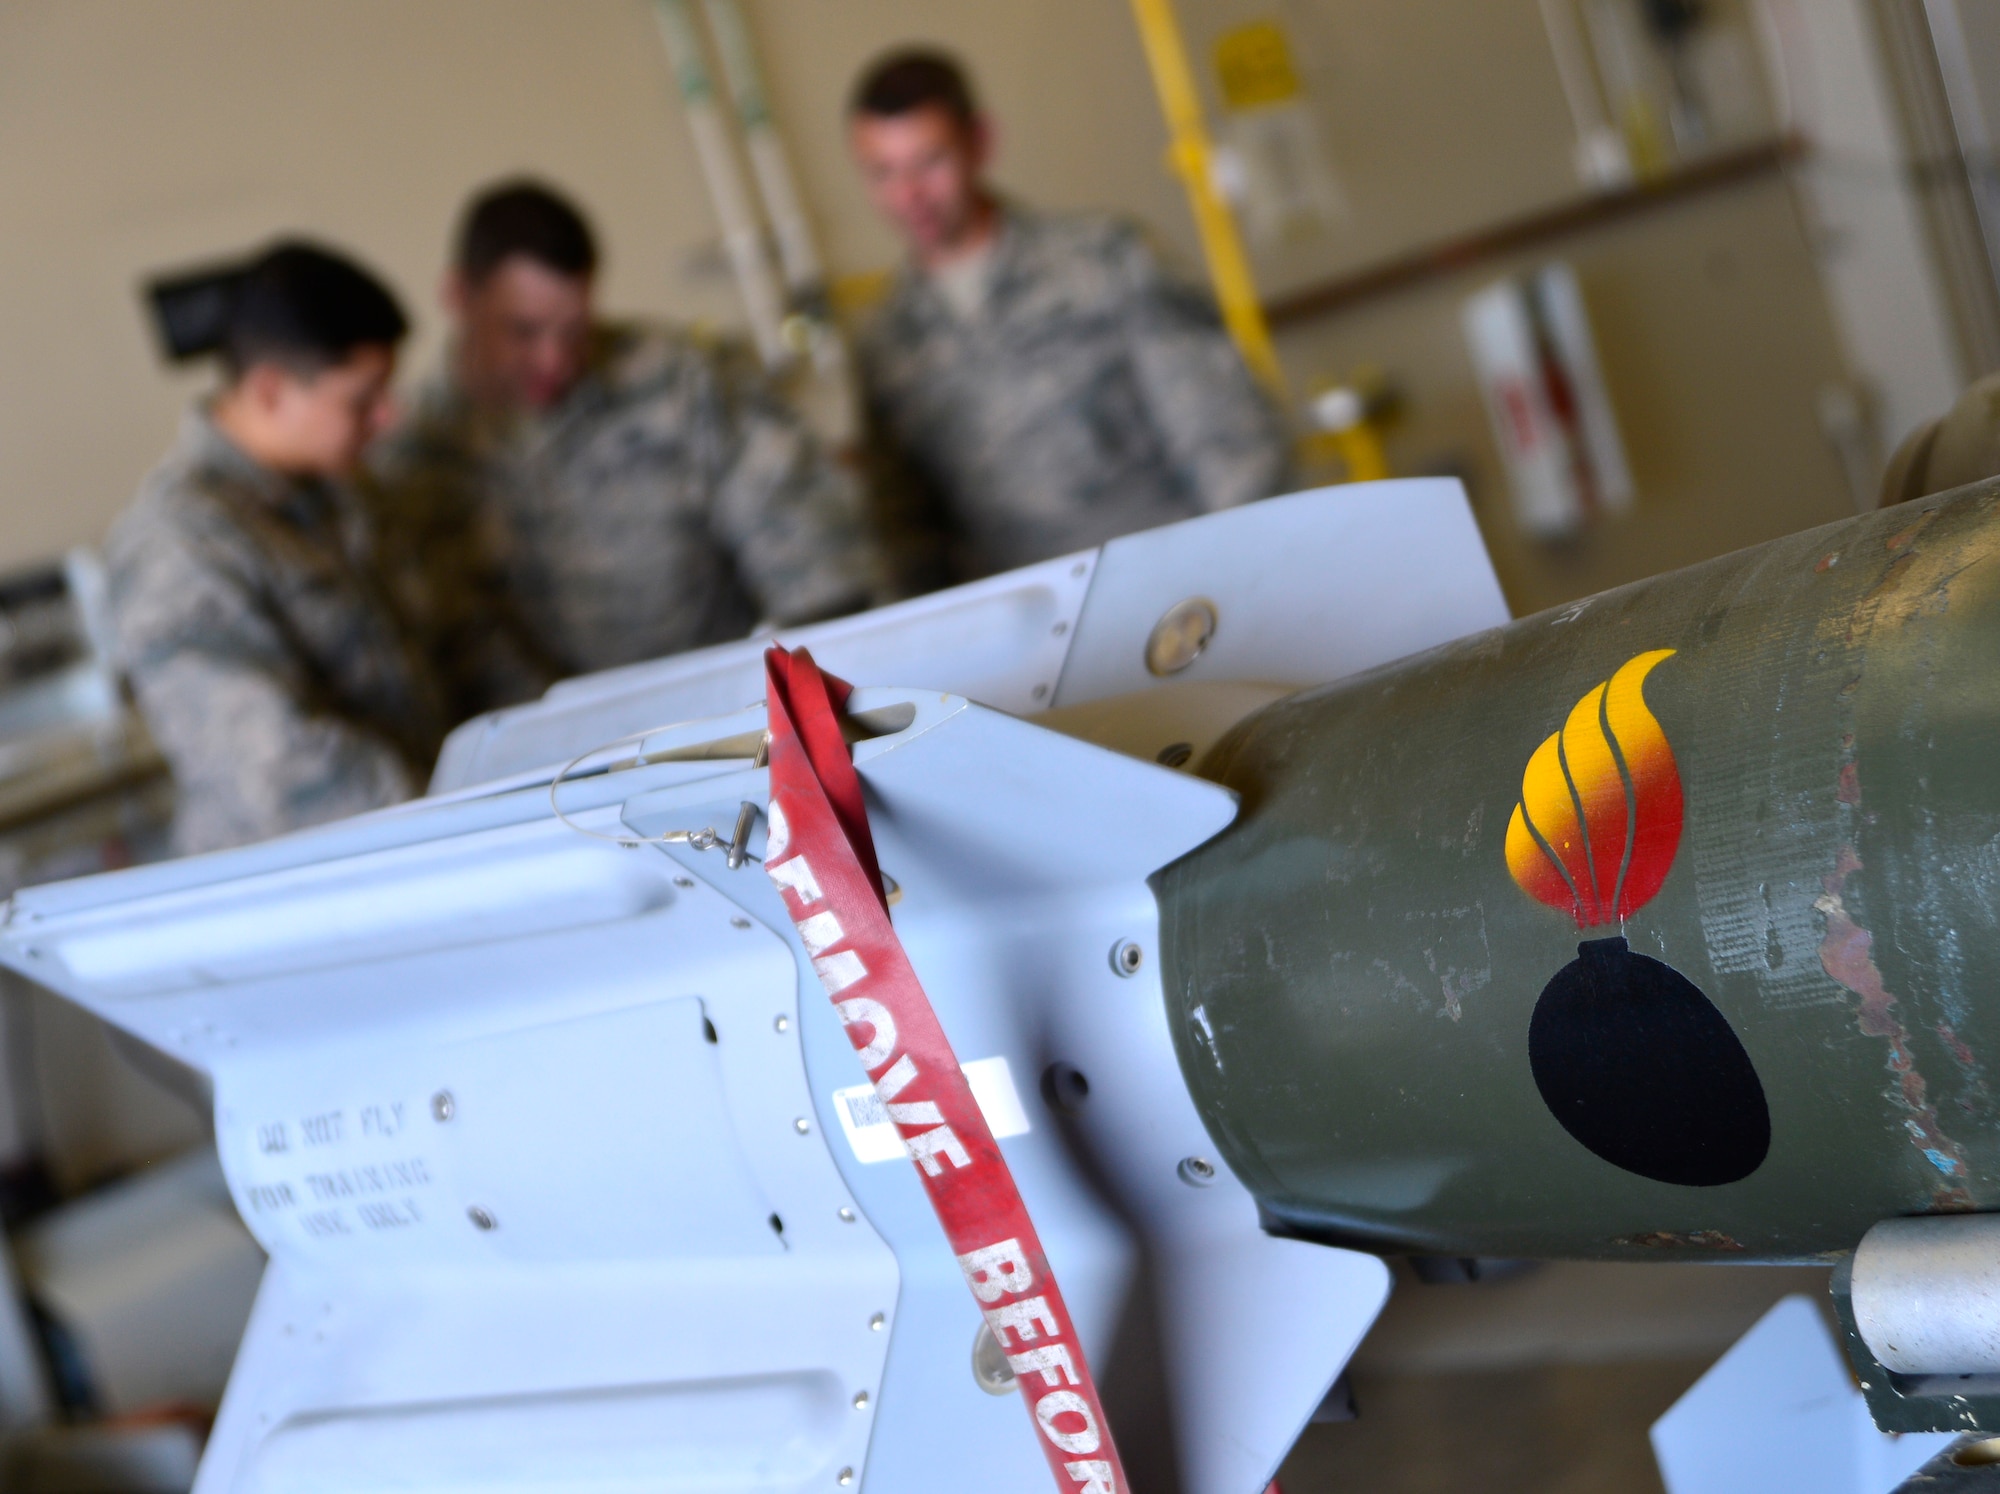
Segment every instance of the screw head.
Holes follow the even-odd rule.
[[[846,1487],[853,1483],[854,1473],[852,1467],[843,1467],[836,1476],[836,1481],[839,1486]]]
[[[434,1121],[440,1123],[450,1122],[455,1114],[455,1099],[449,1090],[440,1090],[431,1097],[430,1108]]]
[[[1182,1159],[1177,1168],[1178,1177],[1189,1186],[1204,1187],[1212,1185],[1216,1179],[1217,1173],[1214,1164],[1204,1157],[1190,1155]]]
[[[752,927],[751,919],[740,915],[732,916],[730,920],[732,927],[741,930],[746,930]]]
[[[1119,940],[1110,950],[1111,968],[1121,977],[1130,977],[1136,975],[1144,964],[1143,950],[1136,942],[1129,940]]]
[[[1031,693],[1034,700],[1039,701],[1047,698],[1049,689],[1046,683],[1034,685]]]
[[[1165,747],[1157,754],[1156,759],[1160,764],[1172,768],[1180,768],[1192,759],[1194,748],[1189,742],[1176,742]]]
[[[798,1117],[793,1123],[795,1132],[802,1136],[809,1134],[811,1129],[810,1121],[804,1117]]]
[[[693,878],[685,875],[678,875],[673,878],[673,884],[678,888],[685,890],[693,889],[696,884]]]
[[[871,1331],[879,1332],[884,1330],[886,1323],[885,1313],[875,1312],[869,1319],[869,1327]]]
[[[1168,610],[1155,625],[1145,645],[1144,662],[1149,672],[1158,678],[1185,671],[1205,650],[1217,630],[1218,616],[1214,604],[1205,598],[1195,597],[1185,599]]]
[[[790,1020],[787,1015],[782,1014],[775,1016],[773,1024],[774,1031],[781,1034],[787,1032],[790,1026]]]
[[[483,1232],[489,1232],[497,1228],[497,1220],[493,1214],[481,1206],[474,1205],[467,1208],[467,1215],[472,1224]]]
[[[1052,628],[1052,635],[1059,638],[1065,636],[1069,627],[1068,621],[1057,621]]]
[[[865,1410],[869,1404],[870,1398],[865,1390],[856,1393],[852,1399],[852,1404],[857,1411]]]
[[[994,1396],[1006,1395],[1017,1389],[1017,1377],[1007,1358],[1006,1351],[998,1342],[990,1326],[982,1322],[975,1336],[971,1359],[972,1371],[976,1382],[981,1389]]]
[[[857,1215],[854,1209],[844,1206],[838,1210],[838,1216],[843,1223],[853,1223],[857,1221]]]

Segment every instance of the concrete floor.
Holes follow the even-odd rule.
[[[1824,1269],[1670,1265],[1577,1264],[1545,1266],[1518,1278],[1467,1285],[1425,1286],[1399,1266],[1395,1296],[1351,1367],[1359,1420],[1309,1428],[1280,1472],[1284,1494],[1662,1494],[1647,1435],[1651,1424],[1778,1299],[1796,1292],[1824,1302],[1828,1272]]]

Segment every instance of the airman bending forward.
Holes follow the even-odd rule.
[[[145,720],[178,781],[174,842],[182,853],[224,848],[395,802],[420,792],[442,733],[437,700],[370,568],[368,530],[360,505],[342,481],[385,416],[384,398],[406,322],[392,297],[373,277],[338,255],[295,243],[269,251],[253,268],[231,314],[224,350],[229,380],[216,398],[188,413],[175,447],[149,477],[106,543],[109,598],[118,651]]]

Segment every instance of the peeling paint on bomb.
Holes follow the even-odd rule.
[[[1826,917],[1825,934],[1820,947],[1821,964],[1830,977],[1860,998],[1858,1025],[1865,1035],[1884,1039],[1888,1045],[1887,1067],[1896,1078],[1899,1101],[1912,1116],[1904,1124],[1914,1147],[1930,1166],[1956,1180],[1968,1174],[1960,1148],[1941,1131],[1935,1108],[1929,1103],[1927,1082],[1916,1065],[1910,1034],[1896,1014],[1897,997],[1888,991],[1873,957],[1873,935],[1856,921],[1842,902],[1847,878],[1864,867],[1852,845],[1841,846],[1834,871],[1822,879],[1824,893],[1813,905]],[[1934,1207],[1946,1210],[1972,1209],[1974,1202],[1963,1186],[1936,1189],[1931,1196]]]
[[[1977,1060],[1971,1049],[1957,1033],[1953,1025],[1947,1021],[1941,1020],[1935,1024],[1934,1029],[1945,1043],[1955,1062],[1963,1069],[1970,1073],[1978,1068]]]

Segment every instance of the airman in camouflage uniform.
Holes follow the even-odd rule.
[[[1106,217],[1047,217],[1008,205],[990,252],[982,303],[963,315],[925,272],[906,266],[862,343],[862,364],[872,424],[919,495],[953,531],[957,548],[949,569],[958,576],[995,572],[1101,543],[1113,537],[1282,492],[1289,471],[1286,436],[1278,414],[1251,379],[1205,293],[1166,271],[1139,231]]]
[[[595,315],[596,238],[579,209],[553,188],[530,180],[498,182],[473,197],[460,224],[445,295],[456,325],[446,364],[377,465],[392,584],[412,602],[429,652],[463,713],[519,700],[541,678],[599,670],[739,637],[760,620],[797,625],[867,603],[879,588],[879,561],[856,485],[771,396],[743,358],[673,330],[608,325]]]
[[[149,727],[178,780],[175,844],[182,853],[219,849],[389,804],[420,792],[442,733],[437,701],[368,569],[366,526],[352,495],[328,480],[281,476],[242,453],[200,410],[186,416],[177,445],[147,480],[106,543],[109,597],[118,651]]]
[[[856,484],[740,363],[673,331],[597,325],[576,381],[546,410],[480,406],[446,373],[424,391],[377,466],[391,533],[391,574],[416,601],[443,672],[471,709],[522,698],[537,658],[557,675],[599,670],[740,637],[761,619],[796,625],[864,605],[878,589],[878,561]]]
[[[1167,271],[1139,231],[1104,216],[1043,216],[1005,201],[985,181],[993,134],[958,60],[929,47],[894,50],[865,68],[849,100],[849,142],[869,198],[906,244],[909,259],[863,341],[861,359],[885,529],[899,537],[904,585],[978,576],[1098,545],[1116,536],[1272,495],[1285,487],[1290,467],[1283,421],[1243,367],[1207,294]]]

